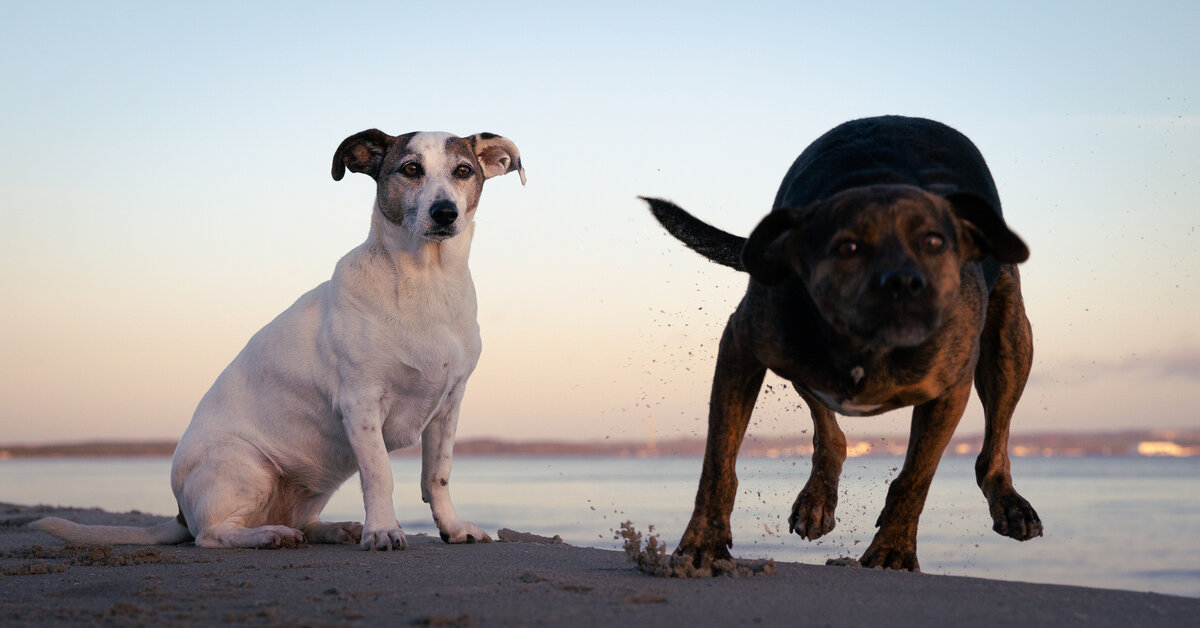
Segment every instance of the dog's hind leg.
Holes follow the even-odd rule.
[[[693,513],[674,555],[691,557],[694,565],[702,569],[709,568],[713,560],[731,558],[728,549],[732,544],[730,521],[737,490],[736,459],[767,369],[754,358],[749,347],[738,337],[731,320],[721,339],[711,393],[708,431],[703,465]]]
[[[173,483],[182,514],[195,535],[195,544],[201,547],[246,548],[266,548],[293,547],[305,541],[304,533],[295,527],[294,513],[273,512],[278,494],[279,473],[254,448],[238,448],[230,446],[219,455],[212,455],[195,465],[181,465],[178,453],[173,475]]]
[[[810,411],[814,424],[812,468],[808,481],[797,497],[788,520],[790,531],[810,540],[814,540],[833,530],[836,524],[835,513],[838,497],[838,488],[841,471],[846,455],[846,440],[833,412],[817,401],[798,389]]]
[[[1024,310],[1018,271],[1015,265],[1004,265],[989,298],[985,324],[980,341],[980,356],[975,373],[975,385],[985,410],[985,435],[981,451],[976,462],[976,479],[987,500],[995,532],[1019,540],[1027,540],[1042,535],[1042,524],[1035,510],[1013,487],[1008,450],[1010,422],[1029,375],[1032,362],[1032,330]]]
[[[969,379],[946,391],[943,396],[913,408],[909,442],[903,467],[889,488],[884,506],[876,525],[880,528],[860,560],[862,566],[915,571],[920,571],[916,550],[916,538],[919,519],[936,469],[969,400],[971,387]]]

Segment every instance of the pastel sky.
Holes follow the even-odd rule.
[[[0,443],[177,438],[205,390],[255,331],[332,272],[336,260],[366,238],[374,187],[367,176],[331,180],[329,162],[341,139],[365,128],[501,133],[520,146],[530,182],[498,177],[485,185],[471,257],[485,351],[468,388],[459,436],[517,439],[659,439],[703,434],[716,340],[745,287],[745,276],[700,259],[658,228],[637,195],[666,196],[714,225],[745,235],[769,209],[783,174],[805,145],[841,121],[884,113],[930,116],[972,137],[992,167],[1009,223],[1033,250],[1021,273],[1036,345],[1033,377],[1014,420],[1016,432],[1200,426],[1200,233],[1200,2],[938,2],[903,3],[755,2],[474,3],[4,2],[0,46]],[[795,393],[771,376],[759,402],[751,434],[797,433],[811,428]],[[905,431],[905,412],[842,421],[850,435]],[[974,401],[958,432],[981,432],[982,417]]]

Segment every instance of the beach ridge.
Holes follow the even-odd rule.
[[[76,624],[229,623],[264,625],[362,626],[377,625],[699,625],[780,624],[926,626],[934,625],[1037,626],[1084,624],[1091,626],[1186,626],[1200,616],[1200,599],[1147,593],[779,562],[774,574],[735,578],[679,579],[656,578],[640,573],[621,552],[544,542],[546,537],[505,535],[529,541],[453,546],[427,535],[410,535],[410,548],[400,552],[364,552],[350,546],[310,546],[288,550],[209,550],[191,546],[70,548],[24,525],[40,516],[62,516],[87,523],[146,526],[163,518],[136,512],[112,513],[101,510],[0,504],[0,621],[6,625]]]

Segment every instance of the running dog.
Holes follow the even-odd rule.
[[[1023,541],[1043,534],[1038,513],[1013,489],[1007,447],[1010,419],[1027,380],[1032,360],[1032,333],[1024,309],[1017,266],[1028,258],[1027,246],[1005,225],[995,184],[980,152],[964,135],[942,124],[924,119],[890,116],[849,121],[824,134],[802,153],[785,176],[772,210],[745,239],[709,226],[666,201],[645,199],[666,231],[709,259],[750,274],[748,291],[729,320],[720,343],[712,389],[706,451],[693,514],[675,554],[702,569],[731,556],[730,518],[736,493],[735,460],[767,369],[790,381],[808,407],[815,425],[812,473],[796,499],[789,518],[790,530],[811,541],[833,530],[839,480],[847,443],[834,415],[869,416],[912,405],[911,435],[903,468],[891,484],[874,539],[859,560],[863,566],[919,571],[916,549],[917,524],[934,472],[963,412],[974,382],[986,412],[985,439],[976,463],[976,478],[987,500],[996,532]]]
[[[331,279],[311,290],[253,336],[202,399],[174,454],[171,481],[180,512],[175,519],[153,527],[85,526],[57,518],[44,518],[29,525],[73,543],[171,544],[193,540],[201,547],[280,547],[304,543],[359,543],[363,549],[390,550],[408,546],[393,509],[393,481],[388,452],[422,443],[421,491],[445,543],[490,542],[483,530],[458,518],[449,493],[452,451],[465,385],[481,352],[476,296],[468,265],[475,213],[485,179],[515,171],[526,181],[517,147],[508,139],[488,132],[464,138],[444,133],[415,132],[394,137],[372,128],[344,139],[333,157],[332,178],[340,181],[347,170],[367,174],[377,182],[368,240],[339,260]],[[356,471],[361,474],[366,523],[323,523],[318,516],[335,490]]]

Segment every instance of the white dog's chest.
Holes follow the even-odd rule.
[[[428,330],[413,343],[408,344],[383,371],[387,374],[381,400],[383,416],[383,437],[389,450],[411,446],[416,443],[423,429],[440,413],[451,410],[461,399],[466,381],[474,369],[480,354],[480,342],[477,326],[470,329],[463,329],[455,333],[448,329]]]

